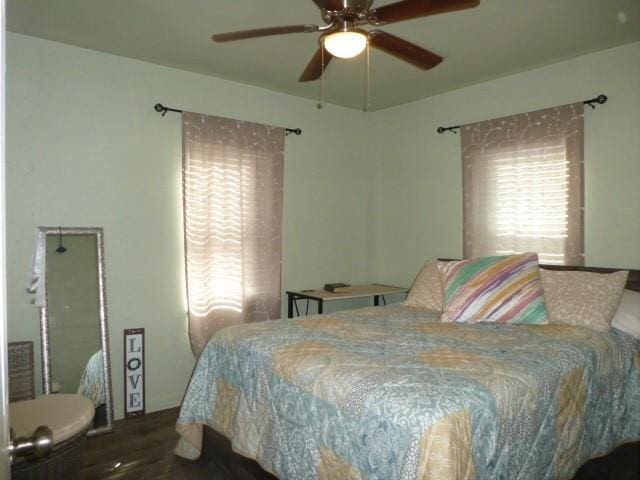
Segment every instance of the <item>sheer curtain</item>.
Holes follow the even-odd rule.
[[[190,343],[194,354],[198,355],[212,334],[224,326],[280,318],[280,290],[284,129],[217,117],[185,112],[183,116],[183,189],[185,248]]]
[[[583,103],[577,103],[462,126],[462,144],[464,207],[464,258],[500,254],[519,253],[529,251],[538,253],[542,264],[584,265],[583,216]]]

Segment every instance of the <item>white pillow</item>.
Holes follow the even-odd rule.
[[[639,339],[640,339],[640,292],[625,289],[622,296],[621,302],[612,321],[612,327],[619,329]]]

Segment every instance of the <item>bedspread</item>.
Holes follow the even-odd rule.
[[[560,325],[473,325],[440,323],[435,315],[400,305],[359,309],[289,320],[268,321],[222,329],[211,339],[199,359],[190,382],[176,427],[181,437],[175,453],[187,458],[199,457],[204,423],[227,436],[236,452],[257,460],[264,469],[283,479],[510,479],[570,479],[581,464],[593,457],[609,453],[617,444],[640,439],[640,341],[614,329],[607,333]]]

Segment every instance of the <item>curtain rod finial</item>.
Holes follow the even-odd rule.
[[[595,109],[595,107],[594,103],[603,104],[607,102],[608,98],[605,94],[601,94],[596,97],[588,100],[583,101],[584,104],[589,106],[593,109]]]

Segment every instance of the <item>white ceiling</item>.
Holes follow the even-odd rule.
[[[296,81],[317,47],[317,34],[292,34],[215,45],[210,39],[212,33],[272,26],[311,23],[322,25],[318,8],[309,0],[8,0],[7,28],[11,31],[236,81],[307,98],[318,98],[319,82],[301,84]],[[404,38],[443,56],[445,60],[432,70],[425,72],[378,51],[372,50],[371,80],[373,109],[379,109],[412,101],[446,91],[621,44],[640,40],[640,0],[481,0],[480,6],[474,9],[418,19],[382,27],[385,31]],[[329,102],[355,108],[363,108],[364,64],[361,56],[357,59],[332,61],[324,77],[325,98]],[[392,0],[374,0],[374,6],[389,4]]]

